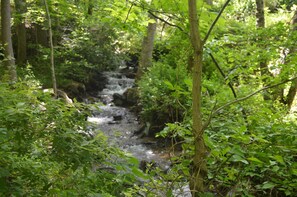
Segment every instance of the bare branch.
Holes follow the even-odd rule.
[[[203,41],[203,44],[206,42],[212,31],[217,22],[225,9],[230,2],[232,0],[227,0],[220,11],[216,18],[213,22],[206,35],[206,36]]]
[[[246,100],[255,95],[265,90],[273,88],[281,85],[294,80],[297,79],[297,77],[295,77],[290,79],[289,79],[276,84],[264,87],[244,97],[239,98],[229,102],[223,105],[217,109],[216,109],[212,115],[212,116],[216,114],[221,110],[233,104]]]
[[[150,10],[148,10],[148,13],[152,15],[154,18],[158,19],[166,24],[170,26],[175,27],[182,31],[183,33],[187,34],[185,30],[184,30],[179,26],[171,23],[160,17],[155,14]]]
[[[169,22],[161,17],[160,17],[156,14],[154,13],[156,12],[162,14],[167,14],[166,12],[162,12],[157,10],[153,10],[149,8],[146,8],[145,5],[144,5],[140,2],[136,3],[136,1],[130,3],[134,4],[133,5],[141,8],[148,11],[149,14],[151,15],[155,18],[161,21],[170,26],[177,28],[183,32],[184,33],[188,35],[188,34],[183,28],[179,26]],[[170,18],[171,18],[173,17],[167,16]]]
[[[225,80],[226,78],[226,76],[216,60],[212,54],[213,53],[209,53],[209,54],[211,57],[214,63],[223,77]],[[249,123],[248,125],[247,114],[244,108],[241,105],[242,110],[241,110],[243,117],[244,120],[247,127],[248,127]],[[235,99],[237,98],[237,95],[233,86],[232,85],[232,84],[229,80],[228,85],[230,88],[232,92]],[[210,124],[210,121],[209,122]]]
[[[223,77],[225,80],[226,78],[226,76],[220,67],[218,63],[212,54],[213,53],[209,53],[209,54],[217,68]],[[228,86],[229,86],[234,96],[234,98],[237,98],[237,95],[231,83],[232,82],[228,82]]]
[[[207,121],[203,124],[202,129],[203,133],[204,131],[207,127],[208,127],[211,122],[215,109],[217,105],[217,99],[208,117]]]
[[[127,21],[131,11],[134,5],[134,3],[131,3],[131,5],[129,9],[125,20],[124,23],[124,25]]]

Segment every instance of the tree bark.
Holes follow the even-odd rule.
[[[47,0],[44,0],[44,1],[46,12],[48,22],[49,30],[49,38],[51,53],[50,57],[51,67],[52,80],[54,93],[55,97],[57,97],[57,93],[58,93],[57,89],[57,85],[55,72],[54,55],[53,37],[52,32],[52,28],[51,19],[47,2]]]
[[[143,40],[141,53],[140,57],[139,64],[136,76],[136,79],[139,80],[143,74],[147,69],[149,67],[152,65],[153,51],[154,45],[154,41],[156,30],[157,25],[156,20],[151,14],[149,14],[150,18],[156,21],[153,23],[149,23],[147,27],[147,34],[144,38]]]
[[[256,11],[257,9],[256,16],[256,26],[259,28],[265,28],[265,23],[264,8],[264,0],[256,0]]]
[[[2,46],[2,21],[0,18],[0,46]],[[1,12],[2,14],[1,9],[1,0],[0,1],[0,16],[2,19],[2,15]]]
[[[291,109],[296,95],[297,89],[297,79],[296,79],[294,80],[293,80],[289,89],[289,91],[287,97],[287,104],[289,109]]]
[[[17,80],[17,74],[16,69],[14,56],[11,36],[12,38],[11,29],[11,17],[10,0],[1,0],[1,21],[2,27],[1,31],[2,39],[2,43],[4,51],[4,58],[3,63],[4,61],[4,66],[8,69],[9,73],[9,77],[11,82],[16,82]]]
[[[286,103],[287,103],[289,109],[291,109],[293,103],[297,92],[297,79],[293,80],[289,89],[289,91],[287,97]],[[296,32],[297,30],[297,10],[295,10],[294,15],[292,21],[292,32]],[[296,53],[296,47],[294,47],[290,49],[290,53]]]
[[[26,33],[26,29],[23,15],[26,11],[26,0],[15,0],[15,4],[17,13],[19,15],[16,23],[17,25],[16,30],[17,28],[17,56],[16,61],[17,65],[22,65],[26,63],[27,55],[27,50]]]
[[[265,28],[265,23],[264,6],[264,0],[256,0],[256,27],[259,29]],[[260,60],[259,66],[260,68],[260,72],[262,80],[263,86],[267,86],[268,84],[267,76],[271,76],[269,72],[266,60]],[[265,99],[263,100],[270,100],[271,97],[270,97],[268,92],[264,92],[263,98]]]
[[[202,75],[202,66],[203,46],[199,31],[198,22],[197,11],[196,0],[188,0],[189,15],[190,31],[190,37],[191,43],[193,50],[193,82],[192,97],[193,101],[192,105],[193,111],[193,126],[192,130],[194,138],[195,153],[193,158],[193,162],[192,176],[190,182],[190,187],[192,192],[192,196],[197,196],[200,192],[204,192],[204,180],[207,176],[206,155],[206,149],[203,137],[202,119],[201,108],[201,97]]]

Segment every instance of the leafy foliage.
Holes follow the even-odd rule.
[[[152,168],[146,171],[152,176],[144,175],[138,168],[138,162],[134,158],[128,157],[118,150],[108,146],[104,137],[98,130],[93,138],[88,135],[89,126],[85,120],[87,113],[86,106],[76,102],[72,105],[67,105],[61,100],[52,99],[50,95],[41,91],[35,81],[29,79],[16,84],[0,84],[0,196],[134,196],[138,195],[157,196],[170,196],[177,193],[176,187],[182,188],[191,177],[191,159],[194,152],[191,116],[191,91],[192,87],[190,61],[191,52],[188,38],[187,1],[157,0],[150,5],[145,1],[129,1],[101,0],[83,1],[51,0],[50,5],[54,33],[56,65],[60,86],[69,80],[85,83],[90,82],[95,73],[116,68],[121,64],[123,54],[138,54],[145,27],[149,21],[147,14],[148,9],[168,23],[159,25],[154,64],[139,82],[140,100],[143,120],[153,123],[151,128],[159,132],[158,136],[170,138],[173,146],[182,148],[181,154],[171,159],[173,164],[168,172]],[[274,84],[296,75],[296,34],[289,23],[296,4],[296,0],[268,0],[265,14],[266,28],[255,29],[255,0],[244,1],[238,0],[232,2],[215,27],[205,46],[202,92],[203,120],[210,123],[205,131],[204,137],[208,150],[208,177],[206,181],[209,192],[204,196],[292,196],[297,193],[296,136],[296,115],[288,112],[279,97],[279,90],[286,93],[290,84],[281,86],[278,90],[268,91],[274,98],[268,101],[263,99],[261,94],[223,109],[212,116],[212,112],[222,105],[232,100],[234,96],[227,85],[232,85],[238,97],[242,97],[262,87],[264,79],[268,84]],[[28,33],[29,60],[38,79],[42,81],[47,87],[50,83],[49,56],[46,34],[43,44],[39,38],[46,28],[43,5],[35,1],[29,0],[24,18]],[[225,1],[221,0],[214,0],[211,7],[202,0],[198,2],[201,34],[203,37]],[[269,72],[262,76],[258,62],[267,62]],[[221,76],[211,58],[210,53],[214,56],[225,76]],[[15,12],[15,28],[20,16]]]
[[[143,120],[151,122],[155,126],[163,127],[165,125],[157,125],[161,123],[174,122],[182,120],[186,112],[184,105],[190,106],[190,93],[187,91],[189,80],[187,72],[183,67],[173,68],[165,64],[161,63],[157,63],[153,66],[152,66],[139,83],[139,86],[141,90],[140,97],[140,101],[143,108],[142,114]]]
[[[92,72],[99,72],[105,70],[114,69],[119,66],[120,62],[120,56],[117,54],[115,52],[117,48],[116,44],[112,44],[116,37],[114,30],[107,24],[102,24],[95,27],[82,27],[72,32],[69,36],[65,37],[62,46],[58,50],[57,58],[59,62],[58,68],[58,72],[60,77],[74,80],[80,82],[88,83],[92,76]]]
[[[287,108],[277,101],[264,101],[261,94],[241,103],[237,103],[221,110],[212,116],[212,112],[234,98],[228,84],[232,85],[239,98],[247,95],[261,87],[263,78],[267,80],[269,84],[274,84],[295,75],[296,70],[294,57],[295,53],[283,56],[282,49],[293,47],[292,43],[295,33],[289,33],[291,27],[283,21],[272,21],[271,18],[288,18],[286,11],[268,15],[268,25],[266,29],[256,30],[254,20],[251,16],[255,6],[246,2],[236,2],[227,14],[229,26],[215,29],[215,36],[208,41],[205,48],[202,91],[203,97],[202,105],[205,123],[210,118],[210,124],[205,131],[204,137],[208,150],[208,174],[207,187],[212,195],[229,196],[290,196],[296,194],[296,149],[293,144],[296,144],[296,126],[295,115],[288,115]],[[174,166],[189,170],[191,165],[191,159],[194,152],[191,116],[191,81],[186,72],[187,58],[180,58],[191,52],[183,48],[183,39],[172,36],[167,44],[170,51],[168,56],[163,58],[153,66],[139,83],[144,115],[152,113],[155,117],[165,113],[169,114],[166,110],[173,106],[183,112],[183,118],[167,122],[166,126],[157,136],[171,138],[174,146],[182,146],[182,155],[173,159]],[[269,70],[273,75],[268,74],[264,76],[260,76],[259,64],[262,60],[269,64]],[[213,54],[217,62],[225,74],[224,78],[215,67],[209,53]],[[179,46],[178,50],[171,48],[169,43],[173,43],[175,39],[180,42],[174,46]],[[185,170],[181,176],[190,179],[189,171]],[[240,14],[235,7],[241,8]],[[182,78],[175,77],[177,72]],[[176,65],[181,67],[178,71]],[[240,22],[244,21],[245,25]]]
[[[137,177],[140,173],[138,169],[138,163],[128,157],[123,155],[120,151],[107,145],[105,138],[99,131],[96,131],[95,137],[90,137],[87,130],[86,114],[84,105],[79,103],[74,103],[74,105],[67,105],[61,100],[55,100],[51,98],[50,94],[44,93],[31,83],[24,81],[13,85],[0,83],[1,94],[0,99],[0,180],[1,187],[0,192],[0,196],[56,196],[81,196],[98,195],[113,196],[118,195],[118,191],[125,191],[128,185],[135,183]]]
[[[261,106],[263,111],[256,113],[257,108],[251,108],[248,118],[248,126],[243,126],[236,118],[228,119],[221,115],[219,119],[214,119],[211,128],[207,129],[207,144],[211,150],[209,165],[211,173],[209,174],[210,182],[210,186],[219,191],[231,192],[243,195],[248,195],[252,196],[256,195],[281,194],[290,195],[295,192],[296,175],[295,173],[294,156],[297,150],[291,146],[295,143],[296,127],[296,123],[283,118],[284,116],[283,112],[276,113],[265,106]],[[218,187],[218,182],[225,183]],[[221,143],[218,147],[217,142]]]

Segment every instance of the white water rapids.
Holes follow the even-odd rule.
[[[98,96],[105,105],[99,106],[100,111],[96,112],[93,117],[88,117],[88,121],[92,123],[107,136],[110,144],[118,147],[137,158],[140,161],[153,162],[157,163],[160,168],[164,170],[168,169],[170,165],[169,159],[169,152],[161,147],[156,148],[157,142],[151,138],[140,138],[135,135],[134,132],[139,130],[140,126],[134,113],[127,108],[123,107],[115,106],[113,102],[113,95],[116,93],[121,95],[129,88],[133,87],[134,83],[134,79],[127,78],[126,76],[119,72],[106,72],[105,75],[107,77],[108,81],[106,88],[101,91]],[[191,197],[187,184],[181,183],[183,185],[173,191],[173,196],[178,197]]]

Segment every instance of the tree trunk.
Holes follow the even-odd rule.
[[[288,93],[286,102],[290,110],[291,108],[293,103],[296,95],[297,89],[297,79],[296,79],[294,80],[293,80],[289,89],[289,92]],[[295,32],[297,31],[297,10],[295,10],[294,15],[292,21],[292,31]],[[294,47],[290,49],[290,53],[296,53],[296,48]]]
[[[201,108],[201,97],[202,75],[202,66],[203,46],[199,30],[197,13],[196,0],[188,0],[189,13],[190,33],[191,44],[193,49],[193,86],[192,95],[193,101],[192,105],[193,109],[193,134],[194,138],[195,154],[193,158],[193,167],[192,176],[190,182],[190,186],[193,196],[197,196],[200,192],[204,192],[204,180],[207,174],[206,157],[206,149],[203,137],[202,119]]]
[[[297,89],[297,79],[293,80],[289,89],[289,91],[287,97],[287,104],[289,109],[291,109],[292,106],[296,95]]]
[[[11,36],[12,38],[11,29],[11,15],[10,4],[10,0],[1,0],[1,15],[2,33],[1,31],[2,39],[2,43],[4,51],[4,59],[3,61],[6,68],[8,69],[10,81],[15,82],[17,81],[17,74],[16,69],[14,56]]]
[[[17,13],[19,15],[18,20],[16,23],[17,25],[17,56],[16,61],[17,65],[22,65],[26,63],[27,56],[27,52],[26,33],[26,29],[23,15],[26,11],[26,0],[15,0],[15,4]]]
[[[0,46],[2,46],[2,22],[1,17],[2,19],[2,15],[1,12],[2,14],[1,9],[1,4],[0,6]],[[0,0],[0,5],[1,3],[1,1],[2,0]]]
[[[256,0],[256,10],[257,8],[256,17],[256,26],[259,28],[265,28],[265,23],[264,8],[264,0]]]
[[[48,22],[49,30],[49,38],[51,53],[50,57],[51,67],[52,80],[54,93],[55,97],[57,97],[57,87],[55,71],[54,56],[53,38],[52,34],[52,30],[51,19],[47,2],[47,0],[44,0],[44,1],[46,12]]]
[[[147,29],[147,35],[144,37],[142,45],[142,49],[140,57],[139,64],[136,76],[136,79],[139,80],[143,74],[147,69],[149,67],[152,65],[153,50],[154,44],[154,40],[157,26],[156,21],[153,23],[149,23]],[[150,18],[155,20],[155,18],[154,17],[150,15]]]
[[[256,25],[258,29],[266,28],[265,27],[265,23],[264,8],[264,0],[256,0]],[[263,85],[266,86],[268,85],[268,82],[267,77],[270,76],[271,76],[269,72],[266,60],[260,60],[259,66],[260,68],[260,72],[262,80]],[[263,96],[264,100],[268,100],[272,97],[270,97],[268,92],[265,91]]]

